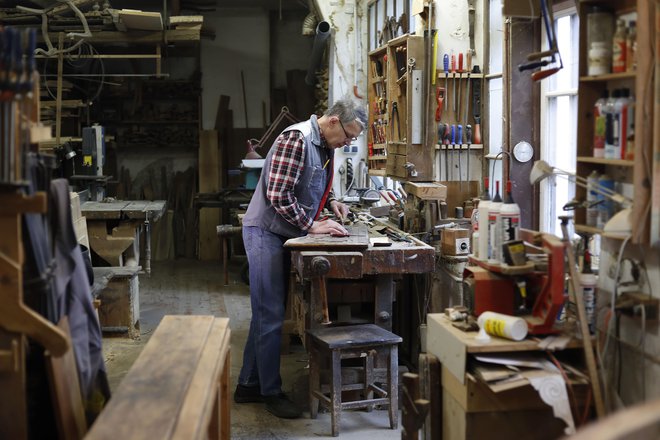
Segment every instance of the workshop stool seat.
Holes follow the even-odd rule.
[[[310,345],[310,414],[312,419],[317,417],[319,402],[331,411],[332,436],[339,435],[340,414],[343,409],[365,408],[369,411],[376,405],[389,405],[390,429],[398,428],[398,345],[403,338],[373,324],[338,327],[325,327],[308,330]],[[356,384],[342,384],[341,359],[364,358],[364,382]],[[387,371],[387,386],[384,390],[374,383],[374,359],[380,352],[388,358]],[[330,387],[322,386],[320,378],[320,364],[327,355],[331,355]],[[363,390],[362,400],[342,402],[342,391]]]

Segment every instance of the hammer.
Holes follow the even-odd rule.
[[[329,314],[327,294],[326,279],[325,275],[330,271],[330,263],[328,259],[324,257],[319,256],[312,258],[311,265],[311,270],[314,277],[314,282],[318,283],[321,305],[322,303],[322,316],[320,320],[322,325],[328,325],[332,322],[329,319]]]

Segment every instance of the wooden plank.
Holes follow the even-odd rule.
[[[204,261],[213,260],[220,260],[220,240],[216,232],[216,228],[221,222],[221,210],[218,208],[201,208],[199,211],[199,241],[198,255],[199,259]]]
[[[171,438],[191,439],[204,438],[206,434],[206,428],[212,419],[215,400],[220,384],[218,380],[229,354],[230,341],[229,318],[216,318],[206,341],[195,372],[190,384],[179,414],[179,419]]]
[[[199,193],[210,193],[219,191],[219,174],[218,163],[219,159],[218,138],[218,132],[215,130],[200,130],[199,165]]]
[[[131,9],[122,9],[118,11],[121,24],[123,24],[127,29],[134,30],[159,31],[163,29],[163,21],[160,12],[143,11]]]
[[[165,316],[151,338],[88,434],[89,439],[120,439],[170,438],[174,430],[181,404],[194,375],[214,320],[213,316]]]
[[[405,182],[405,190],[410,194],[414,195],[423,200],[445,200],[447,196],[447,187],[441,183],[431,182]]]
[[[357,225],[353,226],[345,226],[350,236],[340,237],[332,236],[328,234],[309,234],[305,236],[290,239],[286,241],[284,246],[291,249],[303,249],[307,250],[314,249],[341,250],[355,250],[366,249],[369,245],[369,239],[367,226],[362,225]]]
[[[89,433],[88,439],[109,439],[178,438],[195,439],[206,438],[207,434],[212,438],[218,438],[215,432],[206,432],[206,422],[212,427],[218,425],[228,433],[228,418],[213,424],[214,408],[227,415],[227,408],[217,408],[213,402],[218,398],[227,406],[226,396],[218,395],[218,391],[226,377],[229,355],[229,340],[228,319],[209,316],[175,316],[167,315],[162,321]]]

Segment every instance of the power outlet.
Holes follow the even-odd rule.
[[[629,291],[621,294],[616,302],[616,309],[628,316],[639,317],[645,316],[647,322],[657,322],[659,318],[660,304],[660,300],[642,292],[636,291]]]

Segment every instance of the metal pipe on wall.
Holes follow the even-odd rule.
[[[312,53],[310,57],[310,62],[307,74],[305,78],[305,83],[308,85],[315,85],[317,81],[316,72],[318,70],[327,40],[330,36],[331,32],[329,23],[325,21],[320,21],[316,28],[316,33],[312,50]]]

